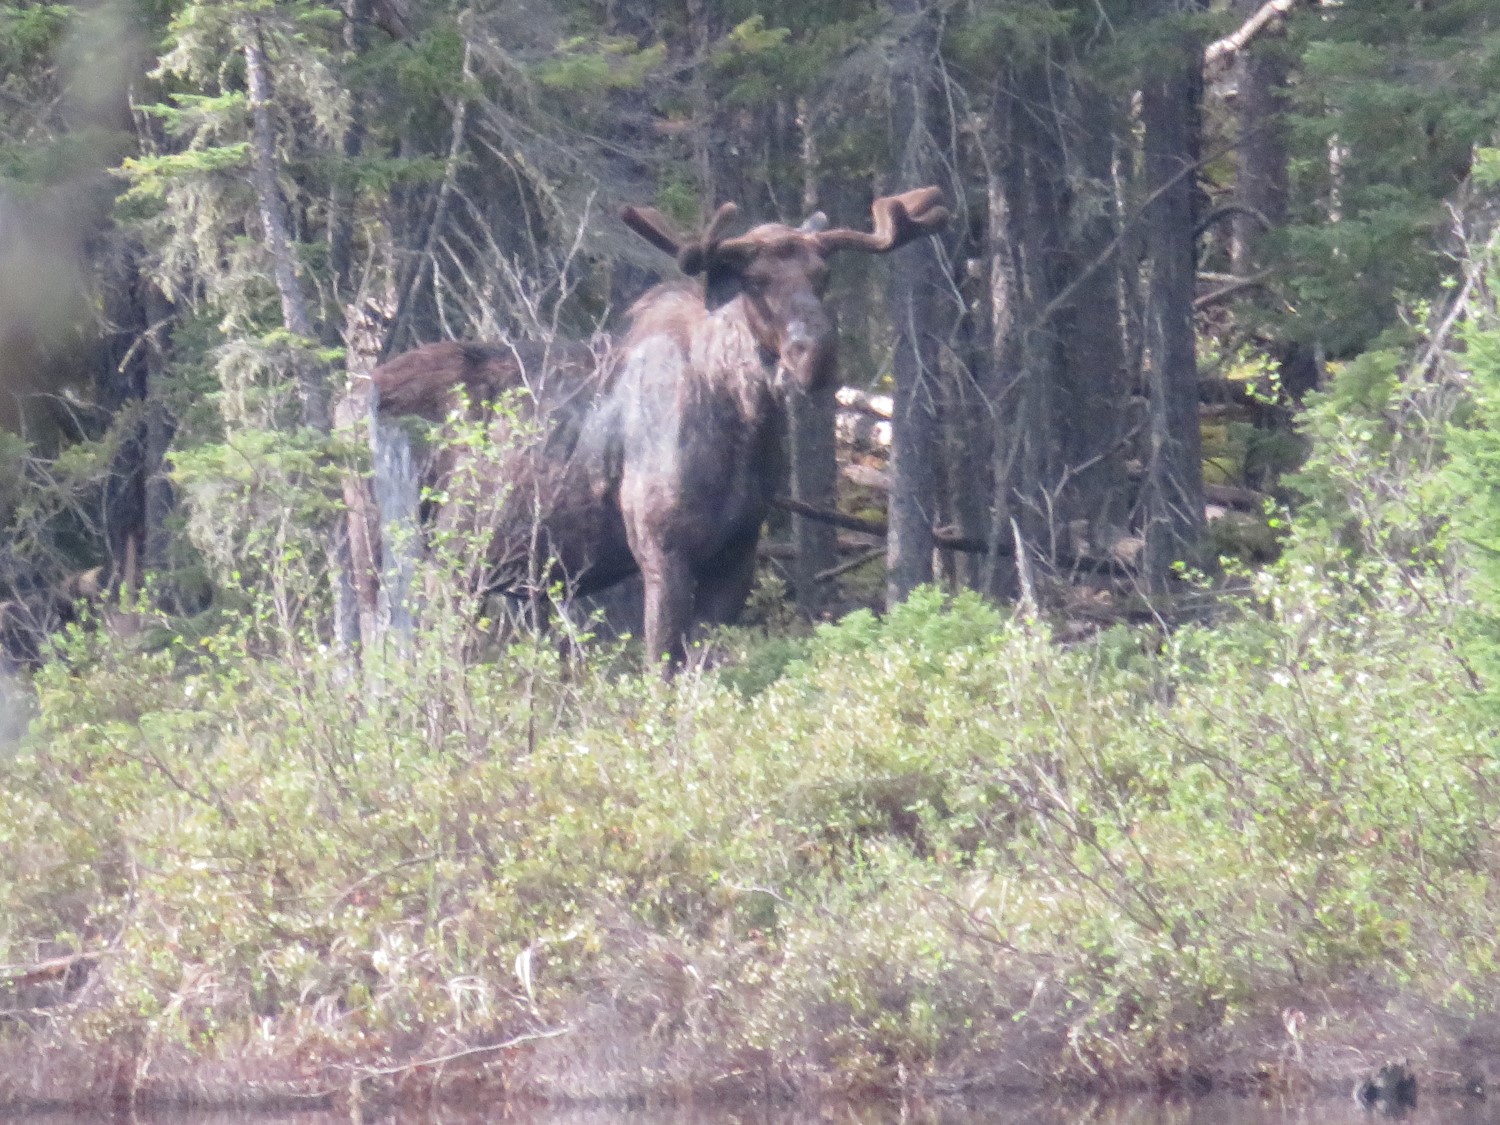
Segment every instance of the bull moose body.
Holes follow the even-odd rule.
[[[771,501],[785,484],[786,391],[831,395],[835,379],[835,328],[821,301],[829,254],[843,248],[883,253],[937,229],[946,217],[937,189],[927,188],[875,201],[875,233],[827,229],[821,214],[794,228],[771,222],[729,239],[722,232],[736,209],[726,203],[695,242],[679,240],[656,211],[626,207],[622,219],[652,244],[676,256],[685,274],[704,274],[703,288],[680,282],[657,285],[634,304],[625,334],[598,356],[579,345],[501,345],[449,342],[422,346],[375,369],[369,379],[382,417],[415,414],[439,422],[463,401],[481,405],[507,390],[522,388],[539,436],[504,464],[506,499],[493,520],[487,583],[515,591],[538,577],[563,580],[572,593],[592,593],[639,571],[645,590],[644,640],[650,657],[679,662],[692,623],[726,623],[738,616],[752,584],[758,538]],[[368,522],[355,532],[357,569],[371,574]]]

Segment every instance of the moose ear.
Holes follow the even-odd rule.
[[[716,262],[709,266],[705,280],[704,302],[707,309],[712,312],[733,300],[742,293],[742,277],[740,269],[726,263]]]

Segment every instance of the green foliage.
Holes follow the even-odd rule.
[[[1448,222],[1442,204],[1469,171],[1474,146],[1489,141],[1500,118],[1495,79],[1500,73],[1500,34],[1488,5],[1470,2],[1440,5],[1430,11],[1395,0],[1376,0],[1342,8],[1317,20],[1293,21],[1299,68],[1293,119],[1294,222],[1283,243],[1287,276],[1298,297],[1292,326],[1303,338],[1320,340],[1332,355],[1352,355],[1395,321],[1403,294],[1432,292],[1443,268],[1435,236]]]
[[[1113,634],[1070,650],[977,600],[923,591],[884,620],[857,614],[761,661],[663,684],[557,658],[525,638],[498,650],[471,647],[472,611],[442,606],[408,645],[367,650],[359,673],[338,653],[287,633],[270,660],[256,609],[191,643],[145,658],[79,632],[38,683],[41,715],[22,756],[0,770],[0,792],[15,812],[0,829],[0,957],[23,964],[40,949],[110,949],[91,1009],[65,1017],[77,1037],[146,1034],[203,1060],[231,1057],[258,1035],[311,1068],[436,1054],[444,1043],[569,1022],[573,1055],[593,1051],[592,1029],[664,1061],[668,1082],[692,1083],[747,1049],[766,1053],[795,1084],[841,1090],[897,1089],[1014,1051],[1035,1074],[1140,1076],[1193,1055],[1242,1020],[1276,1019],[1286,995],[1359,986],[1401,990],[1457,1015],[1500,982],[1468,954],[1465,934],[1491,933],[1493,767],[1467,717],[1467,678],[1399,569],[1367,570],[1363,586],[1331,587],[1299,560],[1263,577],[1244,613],[1153,646]],[[1403,598],[1404,615],[1372,610]]]
[[[610,38],[598,42],[574,41],[562,45],[558,53],[538,64],[537,77],[544,86],[587,94],[601,94],[607,91],[639,87],[651,72],[661,64],[665,56],[665,47],[659,44],[643,50],[632,39]]]
[[[1418,573],[1452,568],[1448,523],[1452,507],[1451,483],[1441,468],[1446,460],[1447,426],[1461,401],[1446,384],[1430,382],[1412,368],[1410,356],[1393,348],[1376,348],[1334,369],[1328,389],[1310,398],[1300,425],[1315,450],[1306,465],[1288,481],[1308,500],[1301,514],[1304,527],[1318,532],[1304,537],[1306,548],[1315,552],[1337,545],[1363,559],[1391,560]]]
[[[1473,631],[1467,648],[1483,677],[1492,710],[1499,699],[1495,685],[1500,683],[1500,327],[1493,314],[1479,307],[1464,334],[1463,362],[1468,375],[1469,411],[1458,416],[1450,438],[1454,453],[1448,470],[1459,502],[1454,517],[1457,530],[1469,550],[1474,572],[1474,605],[1469,621]],[[1487,274],[1494,273],[1494,246],[1489,247],[1490,260],[1483,263]]]

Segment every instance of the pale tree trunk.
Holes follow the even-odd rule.
[[[299,279],[287,214],[277,180],[277,164],[272,85],[258,25],[247,17],[238,24],[246,70],[252,130],[251,149],[251,177],[286,329],[298,340],[294,347],[295,373],[301,397],[303,423],[318,432],[329,431],[329,412],[322,372],[306,349],[317,337],[306,297]]]
[[[1018,175],[1014,154],[1014,76],[1008,69],[997,82],[986,131],[986,171],[987,213],[985,252],[988,266],[986,304],[989,325],[989,370],[985,392],[990,452],[988,521],[985,554],[979,580],[980,588],[998,598],[1014,598],[1017,587],[1012,555],[1002,548],[1010,543],[1013,505],[1010,491],[1015,459],[1015,404],[1019,396],[1019,339],[1020,309],[1015,208]]]
[[[1017,360],[1018,397],[1012,438],[1016,451],[1012,481],[1014,531],[1019,533],[1019,547],[1028,558],[1051,557],[1057,530],[1056,485],[1062,451],[1058,420],[1058,402],[1062,381],[1062,341],[1053,301],[1060,289],[1064,247],[1060,202],[1065,193],[1065,150],[1060,133],[1063,108],[1052,104],[1055,95],[1047,73],[1032,69],[1017,82],[1016,163],[1023,174],[1016,203],[1019,296],[1021,300]],[[1018,566],[1027,559],[1018,555]]]
[[[1195,200],[1200,133],[1201,47],[1185,36],[1179,61],[1163,60],[1162,69],[1143,85],[1142,114],[1145,130],[1145,180],[1150,203],[1146,223],[1146,248],[1151,269],[1145,323],[1151,405],[1150,442],[1145,501],[1145,579],[1152,592],[1165,591],[1175,563],[1199,564],[1204,521],[1204,504],[1193,313],[1196,273]]]
[[[995,431],[992,412],[996,372],[990,286],[987,230],[981,226],[969,232],[963,252],[967,264],[962,291],[963,306],[955,348],[963,363],[957,378],[949,380],[944,412],[947,423],[945,469],[951,519],[961,537],[982,541],[988,530],[993,486],[992,468]],[[959,584],[975,590],[987,591],[985,555],[974,553],[955,553],[954,578]]]
[[[693,160],[699,180],[704,206],[704,217],[712,215],[718,203],[725,201],[722,162],[724,145],[722,113],[712,98],[708,81],[714,35],[712,14],[716,7],[711,0],[687,0],[687,20],[690,44],[693,54],[689,96],[692,100],[695,125],[693,136]]]
[[[361,155],[366,132],[364,103],[358,90],[351,90],[348,124],[340,146],[344,165],[337,169],[330,185],[328,208],[328,233],[332,307],[323,318],[322,343],[329,348],[344,344],[346,304],[353,298],[353,251],[355,188],[353,166]],[[343,37],[346,57],[351,62],[358,59],[367,49],[370,0],[345,0]]]
[[[791,446],[792,492],[795,499],[818,507],[833,508],[836,502],[837,467],[834,428],[835,403],[831,395],[811,396],[796,393],[791,399]],[[795,552],[794,581],[798,610],[805,618],[814,619],[824,603],[823,583],[816,577],[836,565],[836,531],[830,524],[794,516],[792,529]],[[798,116],[802,137],[801,159],[803,176],[802,209],[805,218],[819,207],[817,165],[814,126],[805,109]]]
[[[895,333],[893,365],[893,434],[890,464],[891,487],[887,539],[887,604],[895,605],[933,577],[933,521],[936,509],[939,372],[937,324],[943,280],[936,239],[920,239],[903,250],[899,261],[892,264],[888,289],[888,307]],[[931,66],[937,50],[935,12],[922,0],[899,0],[891,6],[894,15],[907,26],[892,66],[892,136],[897,147],[896,180],[903,186],[935,183],[937,168],[933,122],[936,112]]]
[[[358,91],[352,92],[348,127],[341,143],[343,166],[337,169],[330,186],[328,225],[329,258],[331,278],[328,308],[322,320],[322,342],[325,347],[348,347],[348,303],[355,298],[353,279],[353,252],[355,189],[352,167],[362,152],[365,133],[364,105]],[[348,650],[358,643],[361,632],[354,557],[348,532],[334,534],[334,638]],[[365,52],[368,37],[369,0],[345,0],[343,37],[347,60],[354,61]],[[346,369],[350,360],[346,349]]]

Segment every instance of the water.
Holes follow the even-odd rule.
[[[443,1109],[366,1117],[362,1125],[1379,1125],[1391,1119],[1365,1111],[1349,1099],[1325,1099],[1283,1104],[1248,1099],[1216,1097],[1167,1101],[1151,1099],[1095,1101],[994,1100],[963,1107],[948,1105],[870,1105],[827,1107],[812,1112],[760,1108],[685,1110],[629,1110],[598,1108],[562,1111]],[[203,1114],[163,1113],[135,1116],[130,1125],[351,1125],[348,1115],[328,1113],[280,1114]],[[1399,1119],[1406,1125],[1500,1125],[1500,1103],[1439,1097],[1424,1100],[1415,1111]],[[48,1113],[26,1119],[33,1125],[97,1125],[110,1119]]]

